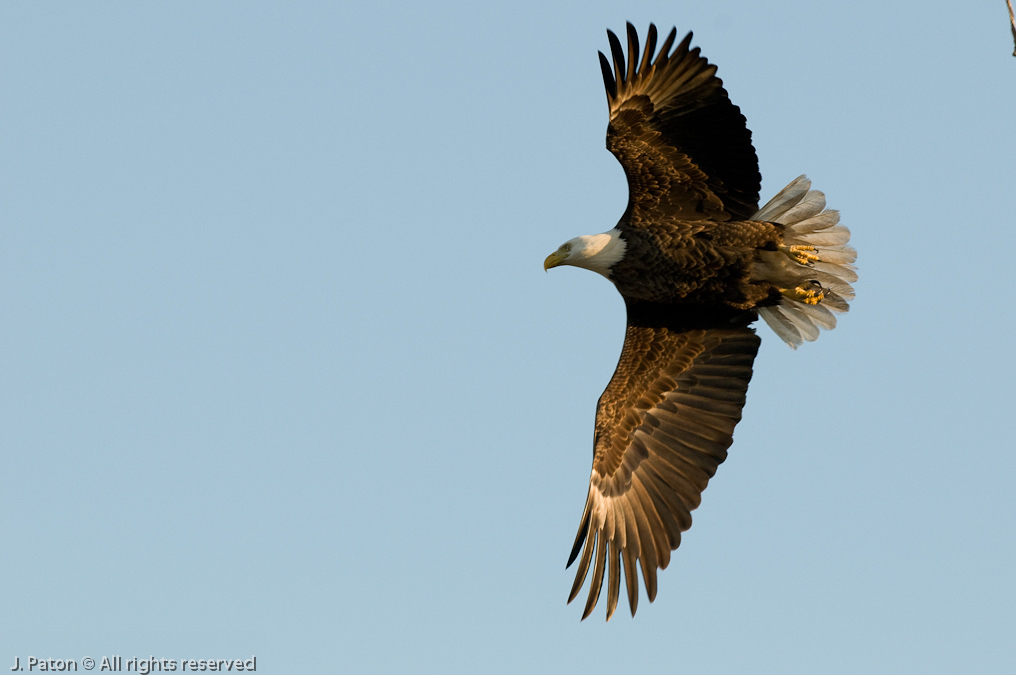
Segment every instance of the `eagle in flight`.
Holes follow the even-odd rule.
[[[572,238],[545,259],[544,268],[571,265],[595,271],[613,282],[626,303],[627,327],[619,364],[597,404],[592,471],[581,524],[567,565],[579,561],[569,603],[578,595],[591,568],[593,572],[582,619],[594,610],[606,576],[608,621],[617,607],[622,565],[631,614],[638,603],[638,564],[650,603],[657,593],[657,570],[666,568],[709,480],[726,457],[742,409],[760,339],[750,326],[760,315],[791,348],[818,337],[820,328],[832,329],[853,296],[855,251],[848,245],[850,233],[805,176],[796,179],[758,210],[761,175],[745,117],[729,99],[715,68],[691,46],[691,32],[675,48],[676,29],[671,31],[657,52],[657,29],[651,24],[643,52],[634,26],[627,26],[627,56],[617,36],[608,30],[612,59],[599,55],[609,108],[606,146],[622,165],[629,185],[629,204],[617,225],[608,232]]]

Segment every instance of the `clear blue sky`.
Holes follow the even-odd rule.
[[[258,658],[259,673],[351,673],[1008,673],[1016,666],[1016,523],[1012,255],[1016,245],[1016,64],[1004,1],[724,2],[153,3],[7,2],[0,6],[0,426],[0,668],[35,657]],[[730,456],[713,480],[653,603],[603,622],[603,606],[580,624],[581,606],[564,604],[573,576],[564,567],[586,495],[595,402],[614,368],[623,336],[623,305],[610,283],[582,269],[541,270],[543,258],[572,236],[609,230],[626,205],[624,174],[604,146],[606,106],[596,54],[626,21],[691,31],[749,120],[760,159],[765,200],[799,173],[807,173],[852,230],[860,256],[856,303],[837,329],[793,353],[762,324],[763,345]]]

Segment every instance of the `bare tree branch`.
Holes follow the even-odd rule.
[[[1014,40],[1014,46],[1016,46],[1016,18],[1014,15],[1013,6],[1011,0],[1006,0],[1007,2],[1011,25],[1011,28]],[[1016,49],[1014,49],[1013,56],[1016,57]]]

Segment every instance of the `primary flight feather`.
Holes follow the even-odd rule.
[[[614,283],[626,302],[627,326],[620,361],[596,408],[593,463],[587,499],[568,565],[579,562],[569,601],[574,600],[592,570],[583,619],[595,608],[606,577],[608,620],[619,600],[622,567],[630,610],[634,616],[638,600],[638,567],[650,602],[657,593],[657,570],[666,568],[709,480],[725,457],[741,412],[760,340],[750,325],[760,316],[793,348],[836,325],[835,313],[846,312],[853,293],[855,251],[848,245],[850,233],[802,175],[758,210],[761,175],[744,116],[730,101],[714,67],[691,46],[691,32],[675,48],[676,28],[657,49],[657,29],[650,24],[644,51],[632,24],[627,24],[627,55],[615,33],[607,31],[612,59],[599,53],[609,110],[606,144],[624,168],[629,187],[629,203],[617,226],[605,233],[575,237],[546,258],[545,269],[568,264],[596,271]]]

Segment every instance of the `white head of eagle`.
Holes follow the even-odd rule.
[[[557,250],[546,258],[544,264],[545,270],[562,265],[570,265],[587,269],[599,273],[610,280],[612,267],[623,258],[626,250],[626,243],[618,229],[614,228],[605,233],[575,237],[561,245]]]

